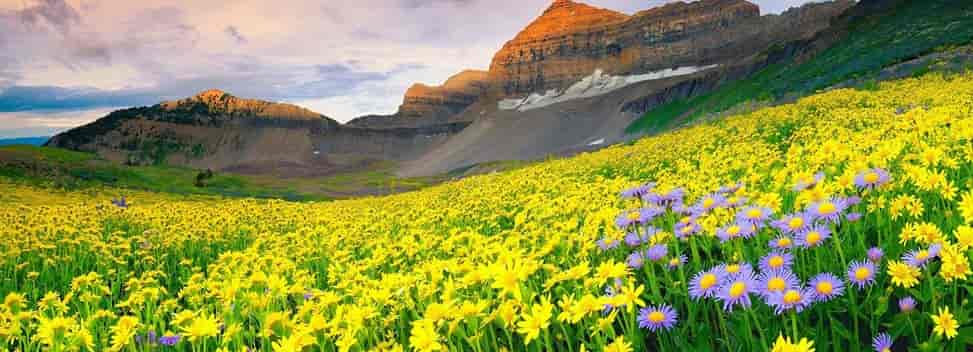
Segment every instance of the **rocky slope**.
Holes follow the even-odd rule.
[[[348,122],[349,126],[372,128],[396,128],[429,126],[458,121],[450,120],[475,102],[485,93],[488,87],[488,72],[484,71],[468,70],[450,77],[442,86],[429,86],[422,84],[415,84],[406,91],[404,99],[396,114],[390,115],[372,115],[360,117]]]
[[[314,176],[349,170],[373,160],[398,160],[414,158],[463,128],[466,124],[445,124],[415,128],[393,128],[373,129],[345,126],[327,117],[294,105],[238,98],[218,90],[208,90],[190,98],[162,103],[153,106],[120,110],[87,125],[79,127],[53,137],[46,145],[96,153],[110,160],[135,165],[164,163],[247,173],[263,174],[270,173],[283,176]]]

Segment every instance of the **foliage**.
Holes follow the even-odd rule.
[[[883,68],[930,53],[948,50],[952,46],[968,44],[973,40],[973,3],[966,1],[943,0],[921,1],[904,1],[888,14],[866,16],[853,20],[849,25],[847,36],[833,46],[803,62],[781,63],[768,66],[747,78],[729,83],[712,92],[698,96],[674,101],[655,108],[626,128],[627,133],[659,133],[658,127],[678,123],[680,117],[692,120],[705,115],[722,112],[749,101],[779,100],[794,96],[803,96],[848,80],[859,80],[876,77]]]
[[[23,185],[3,185],[32,199],[0,206],[0,297],[0,345],[18,350],[250,350],[264,351],[343,350],[604,351],[819,350],[865,351],[886,331],[895,350],[964,351],[973,346],[970,306],[969,246],[973,240],[973,73],[949,77],[934,75],[882,84],[875,90],[838,89],[798,101],[569,158],[533,164],[507,172],[476,176],[400,195],[321,203],[297,203],[264,200],[162,199],[164,195],[132,194],[125,209],[112,205],[102,194],[48,193]],[[754,273],[764,273],[770,241],[786,234],[777,219],[806,215],[817,233],[802,228],[784,250],[802,296],[829,293],[812,301],[747,295],[752,304],[727,310],[727,295],[742,290],[732,284],[751,265]],[[716,267],[724,294],[692,299],[690,287],[703,282],[701,272]],[[808,284],[822,272],[834,274],[831,290]],[[875,270],[859,271],[853,265],[875,265]],[[646,255],[639,264],[631,259],[634,252]],[[908,296],[914,299],[912,306],[897,303]],[[881,257],[869,252],[872,246],[885,251]]]

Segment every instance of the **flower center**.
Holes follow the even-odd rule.
[[[801,301],[801,294],[796,290],[791,289],[793,290],[788,290],[784,295],[783,300],[785,304],[795,304]]]
[[[815,231],[810,231],[806,236],[806,241],[809,245],[813,245],[819,242],[821,238],[821,236],[819,232]]]
[[[641,215],[637,212],[633,211],[628,213],[628,219],[631,220],[638,220],[640,216]]]
[[[704,208],[708,208],[712,207],[715,202],[715,200],[711,198],[706,198],[703,202],[703,206]]]
[[[769,280],[767,286],[768,291],[776,292],[783,291],[786,286],[786,281],[782,278],[778,277],[774,277]]]
[[[746,290],[746,284],[742,282],[736,282],[731,285],[729,292],[729,294],[732,298],[736,298],[742,296]]]
[[[833,291],[833,287],[832,283],[827,281],[823,281],[823,282],[818,283],[816,289],[819,294],[828,295],[830,295]]]
[[[790,238],[786,238],[786,237],[778,240],[777,245],[778,243],[778,247],[785,248],[790,247],[790,246],[792,243]]]
[[[672,266],[676,266],[680,265],[680,261],[678,257],[670,259],[669,264]]]
[[[762,215],[760,210],[758,209],[750,209],[747,213],[747,217],[751,219],[756,219],[760,217]]]
[[[862,281],[867,279],[871,274],[871,270],[865,267],[860,267],[862,268],[858,268],[855,272],[855,277],[857,281]]]
[[[788,223],[788,227],[793,230],[799,229],[804,225],[804,221],[803,218],[799,217],[795,217],[791,219],[790,219]]]
[[[708,289],[714,286],[715,285],[717,280],[716,275],[712,274],[706,274],[701,278],[700,283],[700,287],[703,289]]]
[[[923,260],[927,259],[929,255],[928,251],[926,250],[920,250],[916,255],[916,259]]]
[[[740,271],[740,266],[737,264],[730,264],[732,265],[728,265],[726,268],[727,273],[734,274]]]
[[[821,203],[818,209],[819,214],[824,215],[828,215],[833,213],[836,211],[836,207],[833,203],[829,202],[825,202]]]
[[[864,181],[867,183],[875,183],[879,180],[879,176],[876,172],[872,171],[864,175]]]
[[[779,268],[783,266],[784,264],[784,258],[780,256],[774,256],[769,259],[768,263],[771,268]]]
[[[727,233],[732,236],[736,236],[740,231],[740,227],[736,225],[732,225],[734,226],[731,226],[727,229]]]
[[[658,311],[653,311],[648,315],[648,319],[650,322],[657,323],[661,323],[665,318],[664,314]]]

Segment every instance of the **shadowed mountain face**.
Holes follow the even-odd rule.
[[[164,163],[251,173],[266,173],[271,170],[294,170],[294,175],[325,174],[347,170],[374,160],[402,162],[401,175],[430,175],[493,160],[535,158],[596,147],[626,139],[624,128],[640,113],[661,103],[708,91],[726,82],[742,78],[767,65],[794,58],[801,50],[780,51],[794,43],[801,43],[829,26],[830,21],[855,3],[851,0],[812,4],[778,15],[760,16],[758,6],[743,0],[702,0],[688,3],[678,2],[628,15],[567,0],[556,0],[540,16],[508,42],[494,55],[489,71],[465,71],[455,75],[439,86],[414,85],[408,89],[396,114],[359,117],[344,126],[323,115],[296,106],[239,98],[214,89],[192,97],[151,106],[116,111],[102,119],[51,138],[47,145],[99,153],[106,158],[132,164]]]
[[[399,160],[413,158],[463,128],[466,124],[447,124],[418,128],[369,129],[344,126],[327,117],[294,105],[239,98],[217,90],[209,90],[189,98],[161,103],[154,106],[120,110],[94,122],[53,137],[46,145],[96,153],[110,160],[136,165],[165,163],[257,174],[274,174],[286,176],[319,176],[352,169],[375,160]]]

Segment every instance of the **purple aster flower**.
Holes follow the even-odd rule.
[[[889,182],[890,178],[889,174],[886,170],[879,168],[868,169],[857,174],[854,179],[854,183],[860,190],[868,190],[877,188]]]
[[[862,218],[862,214],[857,212],[852,212],[845,215],[845,219],[850,222],[856,222]]]
[[[934,243],[930,245],[928,250],[931,257],[939,257],[940,254],[942,249],[942,243]]]
[[[682,188],[675,188],[664,194],[660,196],[658,200],[655,203],[663,207],[669,207],[676,211],[676,206],[682,207],[684,202],[685,190]]]
[[[910,296],[906,296],[898,301],[898,304],[901,312],[906,314],[911,313],[915,309],[917,304],[914,298]]]
[[[761,271],[789,270],[793,262],[793,256],[789,253],[777,250],[775,250],[762,257],[759,262],[759,267]]]
[[[758,282],[760,289],[759,294],[765,298],[765,299],[774,294],[781,293],[788,289],[796,288],[800,286],[800,282],[796,275],[794,275],[790,270],[780,270],[778,271],[768,271],[760,273]]]
[[[738,238],[748,238],[752,236],[755,229],[753,225],[749,223],[735,223],[724,226],[718,229],[716,235],[720,240],[722,242],[726,242]]]
[[[845,199],[845,201],[847,206],[850,207],[860,204],[862,200],[861,197],[857,196],[851,196]]]
[[[811,304],[814,296],[814,291],[807,288],[790,288],[780,292],[772,294],[767,298],[767,304],[774,307],[776,315],[782,314],[787,311],[792,310],[800,312]]]
[[[870,261],[874,263],[879,263],[884,255],[884,251],[879,247],[872,247],[867,251],[867,255]]]
[[[179,343],[181,339],[181,335],[175,334],[177,335],[166,335],[162,336],[159,338],[159,342],[161,345],[168,346],[174,346]]]
[[[303,297],[305,300],[309,300],[313,299],[314,295],[312,292],[308,292],[304,293]]]
[[[622,191],[620,195],[622,199],[640,198],[654,189],[656,183],[650,182],[645,184],[628,189]]]
[[[874,283],[875,281],[876,267],[874,263],[867,261],[852,261],[847,272],[849,282],[861,289]]]
[[[841,213],[848,207],[844,199],[836,197],[832,197],[828,199],[813,203],[808,208],[808,214],[810,214],[816,219],[831,223],[836,223],[840,222]]]
[[[876,352],[891,352],[891,348],[892,346],[893,340],[889,334],[885,333],[881,333],[873,339],[872,345]]]
[[[751,305],[750,293],[755,293],[758,288],[758,284],[752,272],[743,272],[739,274],[730,275],[721,286],[716,296],[723,302],[724,309],[728,311],[732,311],[734,307],[738,305],[748,309]]]
[[[629,232],[625,235],[624,240],[625,244],[630,247],[635,247],[639,246],[642,242],[642,239],[638,233],[634,232]]]
[[[644,257],[641,251],[636,250],[629,255],[626,260],[626,265],[634,269],[640,269],[644,264]]]
[[[916,250],[912,250],[908,252],[902,257],[902,261],[910,266],[920,268],[924,268],[929,261],[934,258],[934,256],[930,249],[920,249]]]
[[[772,226],[781,231],[782,233],[791,235],[800,233],[812,225],[812,219],[807,214],[799,213],[794,214],[788,214],[777,220],[772,223]]]
[[[727,207],[734,208],[742,206],[746,204],[748,200],[748,198],[747,197],[739,196],[730,196],[726,198],[726,201],[725,206]]]
[[[741,262],[740,263],[720,264],[717,268],[722,272],[726,273],[726,275],[732,275],[747,274],[754,275],[753,267],[749,263]]]
[[[683,255],[680,254],[669,259],[667,266],[669,270],[673,270],[683,265],[687,262],[687,256]]]
[[[654,332],[661,330],[669,330],[677,323],[678,315],[676,311],[671,306],[663,304],[658,306],[650,306],[640,309],[638,317],[638,323],[640,328],[644,328]]]
[[[634,224],[638,224],[638,222],[641,216],[641,212],[637,210],[627,210],[620,213],[616,218],[615,225],[620,229],[625,229]]]
[[[814,186],[823,180],[826,175],[822,172],[818,172],[811,177],[813,178],[807,179],[802,179],[797,182],[794,187],[794,192],[799,192]]]
[[[680,239],[688,238],[688,237],[696,234],[701,231],[701,226],[696,223],[691,223],[686,225],[677,225],[676,232],[676,237]]]
[[[831,235],[831,231],[827,226],[821,225],[816,225],[798,234],[796,242],[797,245],[807,248],[812,248],[820,245],[826,241]]]
[[[875,348],[875,352],[892,352],[892,336],[883,332],[877,336],[872,340],[872,347]]]
[[[650,247],[646,252],[646,258],[652,261],[659,261],[663,259],[663,258],[667,256],[668,252],[667,246],[664,244],[657,244]]]
[[[813,300],[816,302],[826,302],[843,294],[844,290],[844,283],[836,276],[830,273],[822,273],[817,275],[809,281],[809,287],[813,293]]]
[[[744,186],[744,183],[741,181],[735,184],[731,184],[722,186],[717,190],[717,193],[721,193],[725,194],[734,193],[736,192]]]
[[[724,195],[717,193],[713,193],[703,197],[696,203],[696,207],[703,212],[709,211],[716,208],[723,207],[726,205],[726,199]]]
[[[119,208],[125,209],[129,207],[129,204],[128,204],[125,196],[124,195],[119,198],[121,199],[114,199],[114,197],[111,201],[112,204]]]
[[[776,238],[769,241],[768,246],[774,249],[785,250],[792,248],[794,244],[794,242],[792,238],[786,235],[781,235]]]
[[[648,207],[640,209],[639,212],[639,216],[638,221],[642,224],[646,224],[650,222],[658,216],[665,213],[665,209],[658,206],[653,205]]]
[[[640,237],[640,242],[642,243],[646,243],[650,242],[653,237],[658,233],[661,231],[657,228],[653,226],[650,225],[645,227],[644,231]]]
[[[602,238],[596,242],[599,248],[603,251],[605,251],[616,248],[619,246],[620,242],[616,240],[607,238]]]
[[[721,272],[718,267],[705,271],[699,272],[690,280],[689,293],[690,297],[696,299],[707,298],[711,298],[715,296],[721,284],[727,275],[723,272]]]
[[[744,208],[736,214],[736,218],[738,222],[744,222],[752,224],[760,229],[770,218],[773,213],[771,209],[764,207],[749,206]]]

